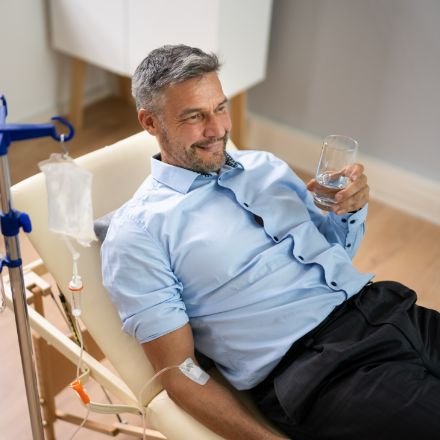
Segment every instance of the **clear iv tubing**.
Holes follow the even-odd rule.
[[[72,244],[67,236],[63,236],[64,241],[72,256],[73,261],[72,278],[69,283],[68,287],[71,293],[72,303],[72,315],[75,317],[79,317],[81,314],[81,292],[83,288],[83,285],[81,277],[78,273],[78,261],[81,255],[74,248]]]
[[[71,312],[73,316],[75,329],[80,343],[80,352],[77,364],[76,373],[76,381],[79,381],[81,368],[83,360],[84,347],[84,343],[80,326],[78,319],[81,314],[81,292],[83,288],[82,280],[78,273],[78,262],[80,255],[74,248],[69,239],[65,236],[63,236],[64,241],[72,256],[73,262],[72,278],[68,286],[71,293]],[[90,412],[90,406],[87,405],[87,411],[82,422],[73,433],[69,440],[72,440],[85,424],[87,422]]]
[[[76,381],[78,381],[80,377],[80,372],[83,360],[84,347],[84,343],[81,330],[78,319],[76,315],[74,315],[74,322],[75,328],[80,344],[80,351],[79,358],[77,363],[76,372]],[[87,411],[82,422],[73,433],[69,440],[73,440],[76,435],[83,427],[87,421],[90,413],[90,406],[87,405]],[[73,310],[72,313],[73,315]]]
[[[139,411],[142,417],[143,437],[142,435],[143,440],[146,440],[146,414],[144,405],[142,403],[142,397],[147,387],[151,385],[154,380],[159,376],[165,372],[172,369],[181,367],[178,365],[174,365],[166,367],[159,371],[144,384],[140,391],[138,395],[139,407],[140,405]],[[85,406],[87,407],[87,411],[82,422],[72,435],[69,440],[73,440],[76,435],[85,424],[86,423],[90,413],[93,410],[92,407],[93,402],[88,402]],[[79,360],[77,366],[77,382],[80,378],[80,369],[82,361],[83,345],[81,337],[81,351]],[[75,320],[76,325],[78,325],[76,318]]]
[[[80,353],[76,371],[76,380],[79,380],[80,374],[81,365],[83,360],[84,347],[84,343],[80,326],[77,318],[75,316],[74,320],[76,331],[80,344]]]
[[[84,426],[88,419],[90,412],[90,408],[91,407],[87,406],[87,410],[86,413],[82,422],[76,429],[73,433],[69,440],[73,440],[76,435]]]
[[[146,421],[145,416],[146,418],[145,408],[142,402],[142,397],[146,390],[148,386],[149,386],[153,383],[155,379],[165,372],[172,369],[181,367],[179,366],[181,365],[173,365],[164,368],[160,370],[151,377],[143,386],[140,391],[138,395],[138,402],[142,409],[142,419],[143,435],[142,440],[146,440],[146,436],[145,432],[146,428]]]

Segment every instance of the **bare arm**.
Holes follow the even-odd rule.
[[[257,422],[233,395],[230,391],[210,378],[205,385],[200,385],[185,376],[179,369],[175,368],[163,373],[160,377],[163,386],[172,400],[204,425],[224,438],[234,440],[273,440],[285,438],[273,433]],[[181,328],[157,339],[143,344],[144,350],[156,371],[171,365],[178,365],[190,356],[195,362],[194,346],[191,328],[188,324]]]

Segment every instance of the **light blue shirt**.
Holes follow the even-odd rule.
[[[217,173],[204,175],[152,159],[152,173],[132,197],[114,216],[102,248],[103,281],[118,309],[124,329],[142,344],[180,328],[189,322],[192,328],[196,348],[214,361],[224,376],[238,389],[249,389],[265,378],[295,341],[321,323],[336,306],[358,292],[372,278],[372,274],[361,274],[353,266],[351,260],[363,236],[367,207],[351,215],[322,214],[315,206],[304,184],[285,163],[269,153],[249,151],[231,152],[226,165]],[[264,227],[257,223],[255,215],[263,219]]]

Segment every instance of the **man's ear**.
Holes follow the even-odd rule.
[[[158,121],[156,116],[151,112],[143,108],[141,108],[138,112],[138,120],[141,126],[150,134],[154,136],[156,136],[158,132]]]

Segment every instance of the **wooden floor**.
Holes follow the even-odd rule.
[[[367,228],[367,234],[355,260],[355,264],[360,270],[376,273],[376,280],[392,279],[400,281],[414,289],[419,294],[419,303],[440,310],[440,227],[415,218],[377,202],[371,200]],[[0,316],[0,338],[2,354],[0,364],[0,440],[26,440],[32,438],[24,387],[14,319],[12,312],[8,310]],[[114,142],[140,130],[133,108],[123,101],[113,98],[99,102],[87,109],[85,117],[85,128],[68,144],[72,158],[92,150]],[[59,144],[47,138],[15,143],[10,150],[9,159],[12,179],[14,183],[38,172],[38,162],[49,157],[50,153],[60,151]],[[57,399],[60,410],[69,410],[73,407],[79,409],[78,414],[83,414],[83,410],[69,392],[62,392]],[[63,422],[56,422],[57,439],[69,439],[74,430],[74,426]],[[23,258],[25,263],[32,261],[37,256],[24,236],[21,240]],[[83,429],[74,440],[97,440],[109,437]],[[125,440],[133,437],[122,435],[118,439]],[[309,176],[299,173],[305,180]],[[98,400],[103,397],[95,396]]]

